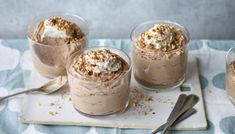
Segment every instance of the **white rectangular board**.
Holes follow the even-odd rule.
[[[197,113],[175,126],[174,130],[201,130],[207,128],[207,123],[202,93],[200,86],[199,79],[197,60],[194,56],[190,55],[188,61],[186,80],[182,87],[191,87],[191,91],[181,91],[181,88],[177,88],[169,91],[160,92],[145,90],[139,86],[133,77],[131,83],[131,97],[129,106],[125,112],[114,116],[90,117],[85,116],[79,113],[73,108],[69,95],[69,90],[68,86],[66,86],[58,92],[50,95],[33,94],[29,94],[25,96],[24,101],[20,115],[20,121],[24,123],[42,124],[61,125],[68,125],[91,126],[109,127],[124,128],[137,128],[152,129],[156,128],[166,122],[167,119],[179,95],[183,93],[188,94],[193,94],[197,95],[200,99],[198,103],[194,107],[197,111]],[[34,70],[31,74],[29,82],[28,87],[29,88],[37,87],[49,80],[41,76]],[[141,96],[141,94],[148,97],[152,97],[152,100],[148,101],[144,100],[144,97],[140,97],[143,99],[137,99],[139,106],[135,107],[133,105],[133,96]]]

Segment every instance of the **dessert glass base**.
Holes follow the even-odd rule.
[[[66,70],[64,66],[50,66],[43,63],[32,53],[33,57],[32,55],[33,58],[32,59],[34,67],[40,74],[41,75],[44,77],[49,78],[54,78],[61,75],[67,75],[66,72]]]
[[[150,90],[160,90],[173,89],[178,87],[184,83],[185,79],[185,75],[176,82],[171,84],[165,85],[158,85],[146,82],[147,81],[143,81],[136,76],[134,75],[135,80],[145,89]]]
[[[105,117],[103,116],[107,117],[111,117],[118,116],[118,115],[123,113],[128,109],[129,103],[129,99],[126,103],[126,105],[124,107],[117,111],[105,114],[99,114],[101,115],[97,114],[92,115],[94,114],[88,114],[83,112],[79,110],[73,105],[74,109],[79,113],[85,116],[90,117],[98,117],[96,118],[101,117]]]

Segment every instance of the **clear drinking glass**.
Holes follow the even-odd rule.
[[[87,21],[82,18],[82,17],[75,15],[67,13],[48,13],[50,14],[41,15],[37,17],[34,18],[30,23],[28,27],[28,31],[27,35],[32,58],[33,64],[36,69],[41,75],[49,78],[53,78],[58,76],[61,75],[66,75],[66,70],[65,68],[67,57],[71,54],[76,51],[78,51],[86,46],[87,46],[89,29]],[[51,17],[60,17],[67,20],[72,22],[78,25],[84,34],[84,35],[78,42],[69,44],[59,45],[49,45],[40,43],[32,39],[32,34],[36,26],[39,22],[49,18]]]
[[[232,103],[235,105],[235,47],[233,47],[230,49],[229,50],[226,55],[226,73],[225,82],[226,80],[225,84],[226,82],[225,86],[228,96]]]
[[[141,24],[134,28],[131,33],[132,49],[132,58],[134,74],[135,79],[142,85],[148,89],[158,90],[159,89],[174,88],[180,85],[184,82],[186,73],[187,60],[188,50],[188,43],[190,39],[189,34],[189,33],[186,28],[174,22],[166,21],[149,21]],[[170,51],[164,52],[160,51],[148,50],[140,48],[136,40],[139,35],[153,27],[156,24],[168,24],[173,26],[181,30],[187,39],[187,40],[186,44],[182,47],[178,49]],[[182,54],[178,54],[179,51],[183,52]]]
[[[86,115],[107,115],[119,113],[123,111],[127,108],[129,101],[130,84],[131,70],[131,61],[128,55],[122,51],[117,49],[106,47],[91,47],[93,48],[88,48],[78,52],[72,54],[68,61],[67,66],[67,72],[70,90],[71,100],[72,98],[72,103],[74,107],[77,111]],[[93,50],[100,50],[103,49],[108,49],[112,52],[118,55],[122,58],[128,63],[129,69],[117,78],[110,80],[104,82],[91,80],[83,76],[78,73],[74,73],[74,69],[72,69],[72,64],[77,57],[81,54]]]

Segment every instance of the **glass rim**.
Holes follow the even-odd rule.
[[[135,30],[138,28],[147,24],[155,23],[156,24],[160,24],[162,23],[165,24],[163,23],[168,24],[172,24],[178,27],[182,30],[183,30],[184,33],[185,31],[185,35],[188,39],[189,40],[191,39],[190,34],[187,28],[180,24],[180,23],[172,21],[164,20],[150,20],[139,24],[135,26],[134,25],[134,29],[133,27],[130,34],[130,37],[131,41],[135,41],[133,40],[133,36],[132,36]]]
[[[33,40],[29,37],[27,35],[27,39],[31,41],[29,42],[33,42],[33,45],[36,45],[46,47],[52,47],[56,48],[63,47],[67,45],[71,45],[69,44],[65,44],[67,43],[60,45],[50,45],[41,43]],[[77,41],[79,41],[88,37],[84,36]]]
[[[227,64],[229,64],[229,54],[233,51],[231,50],[235,49],[235,46],[231,46],[233,47],[229,48],[225,55],[225,59]],[[235,58],[234,59],[235,61]]]
[[[82,21],[82,23],[84,23],[87,28],[87,31],[84,32],[83,30],[84,36],[78,40],[82,40],[82,39],[87,37],[89,33],[89,24],[87,20],[80,16],[75,14],[76,13],[64,12],[48,12],[46,13],[40,14],[36,16],[31,18],[27,26],[27,32],[26,37],[31,41],[37,44],[38,45],[49,46],[51,46],[46,44],[40,43],[38,42],[33,40],[30,35],[30,30],[32,29],[30,29],[33,23],[32,22],[38,19],[38,20],[43,19],[45,19],[49,17],[58,16],[58,17],[67,16],[76,18]],[[76,25],[76,22],[72,22],[75,23]],[[55,47],[54,45],[53,47]]]
[[[121,76],[115,79],[107,81],[101,82],[103,81],[91,81],[94,82],[100,82],[104,84],[109,83],[114,80],[117,81],[115,80],[119,80],[121,79],[130,73],[132,69],[132,62],[130,57],[127,53],[120,49],[108,46],[94,46],[92,47],[88,47],[84,48],[79,51],[72,53],[68,58],[66,64],[66,69],[68,74],[66,75],[70,75],[75,78],[78,79],[75,75],[72,74],[69,69],[70,67],[70,63],[71,61],[74,57],[75,56],[82,51],[85,52],[83,51],[88,51],[94,49],[108,49],[112,51],[113,50],[120,52],[126,56],[129,62],[128,62],[124,59],[128,64],[129,66],[128,70]],[[84,79],[79,79],[80,80],[84,82],[88,82],[88,80]],[[83,76],[80,78],[84,78]]]
[[[189,30],[188,32],[187,28],[180,24],[176,22],[165,20],[151,20],[149,21],[148,21],[141,23],[137,25],[131,30],[130,37],[131,41],[136,42],[135,39],[133,35],[136,29],[142,26],[153,23],[157,24],[161,24],[161,23],[165,24],[169,24],[171,25],[176,26],[181,29],[187,39],[187,42],[185,44],[186,48],[188,45],[186,44],[188,44],[191,38],[190,35]],[[136,47],[140,50],[144,50],[145,49],[141,48],[137,45],[135,44],[137,43],[134,43],[135,47]],[[178,50],[180,49],[177,49],[173,50],[169,51],[169,52],[173,52]],[[150,51],[148,52],[157,52],[154,50]],[[164,52],[162,53],[166,53],[168,52]]]

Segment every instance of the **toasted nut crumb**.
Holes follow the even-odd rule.
[[[49,115],[54,116],[54,113],[50,111],[49,110]]]
[[[53,102],[48,105],[53,106],[55,105],[55,104]]]

